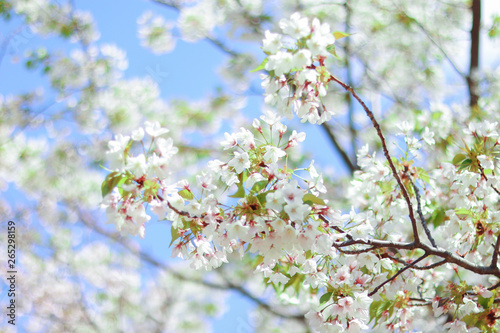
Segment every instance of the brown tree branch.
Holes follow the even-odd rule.
[[[360,169],[358,166],[353,164],[351,160],[345,151],[339,144],[334,134],[329,125],[326,122],[321,125],[327,134],[334,147],[340,155],[342,159],[348,168],[352,176],[353,172]]]
[[[496,268],[498,263],[498,259],[500,248],[500,233],[497,237],[497,239],[494,247],[494,251],[492,257],[491,267],[494,268]]]
[[[490,289],[490,291],[498,288],[499,286],[500,288],[500,281],[498,282],[494,285],[488,288],[489,291]]]
[[[417,212],[420,218],[421,222],[421,223],[428,238],[431,244],[435,247],[437,247],[437,245],[429,229],[428,228],[427,224],[422,212],[421,206],[421,202],[419,190],[414,183],[411,178],[411,177],[407,171],[406,175],[415,192],[416,197],[417,201]]]
[[[414,250],[419,249],[424,251],[428,256],[433,255],[442,258],[447,263],[453,264],[480,275],[492,275],[500,278],[500,270],[496,267],[476,265],[461,257],[444,249],[431,247],[423,243],[418,243],[414,242],[410,243],[406,243],[371,239],[354,239],[341,242],[337,242],[332,246],[341,248],[354,245],[364,245],[373,246],[374,249],[381,248],[392,248],[404,250]]]
[[[335,246],[337,245],[335,244],[332,245],[340,252],[344,254],[353,255],[369,252],[376,248],[377,247],[372,247],[374,246],[365,249],[357,250],[344,250],[339,247]]]
[[[481,173],[481,175],[487,182],[488,180],[488,179],[484,171],[484,169],[481,164],[479,160],[477,160],[478,167]],[[500,195],[500,191],[495,187],[491,184],[490,187],[499,195]]]
[[[477,91],[478,89],[478,84],[475,78],[479,65],[480,34],[481,14],[481,0],[472,0],[471,10],[472,12],[472,27],[470,33],[471,40],[470,53],[470,61],[469,72],[466,78],[468,86],[469,94],[469,103],[472,113],[477,107],[479,97]]]
[[[427,270],[432,269],[436,267],[438,267],[444,264],[446,264],[446,260],[441,260],[443,261],[436,262],[436,263],[425,266],[414,266],[413,269],[422,270]],[[389,259],[390,259],[402,264],[408,265],[408,264],[405,260],[395,257],[388,255],[387,255]]]
[[[375,118],[373,113],[366,105],[363,101],[356,93],[351,86],[348,85],[331,75],[329,79],[337,82],[341,86],[347,91],[351,93],[353,97],[357,100],[362,107],[374,126],[381,141],[382,146],[384,154],[387,160],[392,171],[392,173],[398,184],[407,204],[409,212],[409,216],[411,221],[413,232],[414,239],[416,243],[420,243],[420,239],[418,234],[417,223],[415,218],[412,204],[409,196],[407,191],[402,182],[397,171],[390,155],[385,141],[385,138],[381,130],[380,126]]]
[[[428,255],[426,252],[425,254],[416,260],[412,263],[399,270],[397,273],[390,278],[385,281],[375,288],[372,292],[368,293],[369,298],[370,297],[377,293],[384,285],[396,279],[397,277],[398,276],[413,266],[417,263],[426,258]]]
[[[346,238],[351,240],[352,238],[352,236],[351,236],[345,231],[339,227],[337,226],[331,226],[331,228],[342,234],[346,234]],[[328,224],[330,224],[330,223],[323,215],[319,214],[319,218],[324,222]]]

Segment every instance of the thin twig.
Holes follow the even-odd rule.
[[[437,245],[429,229],[428,228],[427,224],[422,212],[421,205],[421,200],[419,190],[416,186],[414,182],[412,180],[410,175],[407,171],[406,175],[412,186],[415,192],[416,197],[417,201],[417,212],[420,218],[421,222],[421,223],[428,238],[431,244],[435,247],[437,247]]]
[[[406,243],[371,239],[353,239],[342,242],[335,242],[333,246],[342,248],[354,245],[366,245],[373,246],[376,248],[393,248],[403,250],[413,250],[420,249],[427,253],[428,256],[433,255],[443,259],[446,263],[455,264],[458,266],[475,273],[482,275],[493,275],[500,278],[500,270],[496,267],[476,265],[461,257],[444,249],[431,247],[423,243],[418,243],[414,242],[410,243]]]
[[[331,228],[342,234],[346,234],[345,237],[350,240],[354,239],[345,231],[339,227],[337,226],[331,226]],[[329,225],[330,223],[322,214],[318,215],[321,220]]]
[[[420,261],[426,258],[428,255],[426,252],[425,254],[416,260],[412,263],[401,269],[393,276],[385,281],[375,288],[372,292],[368,293],[369,298],[370,297],[377,293],[384,285],[394,280],[394,279],[405,271],[413,266]]]
[[[351,175],[355,172],[353,171],[359,170],[359,167],[353,164],[351,160],[345,151],[339,144],[333,132],[330,127],[327,123],[323,123],[322,126],[329,138],[335,148],[342,158],[342,159],[346,165],[348,167],[351,174]]]
[[[447,60],[451,66],[455,71],[458,74],[463,78],[467,78],[467,76],[463,71],[462,72],[448,54],[439,43],[434,40],[434,39],[423,25],[418,21],[412,17],[413,22],[422,30],[427,37],[439,50],[442,54]]]
[[[494,251],[492,257],[491,267],[494,268],[498,267],[497,266],[499,253],[500,251],[500,233],[497,237],[497,240],[494,247]],[[477,163],[480,170],[482,177],[486,180],[484,181],[488,181],[488,179],[481,164],[479,160],[478,159]],[[500,195],[500,191],[495,187],[491,184],[490,183],[490,187],[499,195]]]
[[[498,259],[500,248],[500,233],[497,237],[497,239],[494,247],[494,251],[492,257],[491,267],[494,268],[496,268],[497,267]]]
[[[420,303],[409,303],[406,305],[410,306],[415,307],[423,306],[427,306],[432,305],[432,302],[430,301],[426,301],[428,302]]]
[[[360,104],[371,121],[376,130],[381,142],[384,154],[387,160],[392,171],[392,173],[398,184],[407,204],[409,212],[409,215],[412,225],[414,239],[417,244],[421,242],[418,234],[417,224],[416,220],[414,216],[413,207],[409,196],[400,178],[387,148],[384,136],[381,130],[380,126],[375,118],[373,113],[366,105],[363,101],[356,93],[351,86],[348,85],[331,75],[329,79],[336,82],[353,95],[353,96]]]
[[[420,270],[425,270],[432,269],[438,267],[447,263],[446,259],[441,261],[437,262],[433,264],[431,264],[427,266],[416,266],[413,268]]]
[[[496,288],[500,287],[500,282],[499,280],[496,284],[488,288],[487,289],[491,291],[491,290],[498,289]]]
[[[441,265],[446,264],[446,260],[443,260],[436,263],[425,266],[413,266],[413,269],[422,270],[427,270],[432,269]],[[408,263],[404,260],[396,257],[390,256],[392,255],[387,255],[389,259],[393,260],[399,263],[406,265],[408,265]]]
[[[480,170],[482,176],[487,182],[488,180],[488,179],[484,171],[484,169],[481,164],[479,160],[477,160],[478,167]],[[490,187],[499,195],[500,195],[500,191],[495,187],[491,184],[490,183]]]
[[[10,34],[9,36],[6,36],[2,43],[0,47],[0,68],[6,53],[9,47],[10,42],[12,39],[13,38],[22,31],[25,26],[23,25],[21,25],[11,33]]]
[[[357,250],[344,250],[340,248],[335,246],[335,244],[332,246],[336,247],[336,249],[342,253],[350,255],[354,255],[364,253],[369,252],[376,248],[377,247],[372,247],[374,246],[365,249]]]
[[[205,36],[205,39],[212,44],[225,53],[233,57],[237,57],[241,54],[235,51],[230,48],[220,40],[213,37],[207,36]],[[180,12],[181,8],[179,4],[175,3],[174,1],[158,0],[151,0],[151,1],[170,8],[178,12]]]

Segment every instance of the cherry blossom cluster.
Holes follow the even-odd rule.
[[[139,235],[144,238],[145,228],[145,223],[149,221],[151,217],[146,212],[145,204],[150,204],[153,211],[163,209],[158,199],[158,191],[161,185],[160,181],[169,176],[169,167],[170,159],[179,149],[173,145],[173,139],[163,139],[162,135],[167,134],[169,130],[161,127],[158,122],[146,122],[144,130],[142,127],[132,132],[130,136],[117,135],[114,140],[110,141],[107,154],[112,172],[108,176],[102,187],[104,199],[102,205],[106,210],[108,221],[115,224],[116,228],[124,234]],[[143,151],[135,156],[132,151],[134,143],[139,143]],[[151,137],[150,143],[147,149],[144,144],[145,133]]]
[[[139,29],[138,31],[140,40],[142,45],[151,49],[154,53],[158,54],[169,53],[174,49],[176,41],[172,34],[172,31],[174,24],[170,22],[165,22],[164,18],[160,16],[153,16],[152,11],[147,11],[138,19]]]
[[[134,141],[143,143],[144,129],[135,130],[131,136],[117,136],[109,145],[109,155],[112,172],[103,184],[104,206],[110,219],[123,233],[144,236],[145,224],[150,218],[146,206],[161,219],[165,218],[172,221],[172,237],[173,255],[191,260],[193,268],[209,270],[225,263],[231,253],[248,254],[260,259],[255,265],[255,271],[262,274],[268,283],[281,288],[296,284],[299,291],[318,287],[327,295],[308,316],[321,327],[337,326],[366,328],[369,318],[367,311],[370,299],[364,286],[372,278],[358,269],[366,266],[372,274],[384,275],[388,264],[366,255],[363,260],[339,255],[331,244],[345,239],[346,234],[337,231],[349,221],[357,221],[356,214],[344,215],[328,206],[328,201],[319,197],[327,193],[322,176],[316,170],[313,163],[304,168],[288,168],[286,152],[305,140],[305,134],[294,131],[289,133],[276,114],[269,112],[254,121],[252,130],[242,128],[236,133],[226,133],[221,145],[226,154],[226,159],[208,161],[207,169],[195,177],[196,181],[181,180],[172,185],[168,177],[168,158],[176,152],[171,141],[161,138],[165,131],[156,124],[147,123],[144,130],[153,138],[146,153],[132,154]],[[352,234],[361,236],[366,231],[362,221],[353,224]],[[236,192],[229,196],[227,202],[221,202],[221,194],[229,190]]]
[[[306,17],[302,17],[300,13],[295,13],[288,19],[282,19],[279,24],[283,34],[266,31],[262,49],[268,55],[262,65],[269,73],[262,75],[262,86],[265,90],[265,102],[269,105],[275,107],[280,115],[292,118],[294,112],[301,118],[302,122],[309,122],[313,124],[320,124],[331,119],[334,112],[323,104],[322,98],[326,96],[330,74],[325,65],[325,60],[330,53],[334,53],[335,33],[330,31],[330,26],[326,23],[322,23],[316,18],[311,21]],[[340,38],[346,34],[337,33]]]
[[[464,131],[465,136],[461,149],[455,156],[453,163],[441,162],[438,168],[431,170],[428,175],[421,167],[415,166],[413,160],[403,160],[397,165],[405,187],[411,192],[414,206],[422,205],[421,210],[424,221],[426,220],[434,240],[439,246],[471,262],[488,267],[491,263],[492,258],[498,255],[498,239],[500,232],[498,221],[498,190],[499,180],[497,176],[498,136],[496,123],[486,121],[479,123],[471,123]],[[492,304],[498,292],[485,287],[496,283],[495,278],[483,279],[474,278],[471,273],[443,263],[442,269],[436,268],[432,271],[414,271],[414,278],[419,279],[419,295],[426,299],[432,299],[432,308],[436,318],[448,313],[455,319],[443,326],[451,331],[480,331],[474,326],[487,327],[498,327],[494,319],[498,310]],[[395,186],[388,167],[364,146],[358,154],[358,163],[362,169],[356,173],[349,192],[349,197],[356,207],[365,212],[373,228],[377,230],[380,238],[399,241],[411,232],[402,198],[389,189]],[[405,122],[399,127],[405,136],[408,152],[413,153],[415,145],[407,144],[415,127]],[[394,316],[392,311],[383,316],[384,323],[402,325],[401,317]],[[422,131],[422,139],[427,145],[436,144],[433,136],[426,126]],[[370,307],[386,311],[391,309],[387,306],[383,306],[383,302],[376,300]],[[412,290],[412,286],[417,280],[405,280],[404,290]],[[386,297],[392,292],[398,292],[390,287],[381,293]],[[399,257],[399,253],[389,254],[393,258]],[[402,326],[386,326],[392,330]],[[453,282],[456,276],[460,277],[459,282]],[[418,183],[423,186],[419,189],[414,185]],[[411,327],[411,322],[408,322],[405,327]],[[408,311],[404,318],[410,318]],[[439,285],[439,292],[435,291]],[[417,144],[419,140],[413,139]]]

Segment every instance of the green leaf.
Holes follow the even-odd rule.
[[[328,46],[326,47],[328,48],[326,48],[328,52],[338,59],[339,59],[341,58],[337,55],[336,50],[334,45],[333,44]]]
[[[459,171],[463,170],[463,169],[467,168],[472,164],[472,160],[467,158],[467,159],[464,160],[459,167]]]
[[[180,236],[179,232],[178,234],[178,229],[177,229],[172,226],[171,229],[171,237],[172,239],[169,245],[169,247],[172,246],[172,245],[176,239],[177,240]]]
[[[325,206],[326,204],[323,200],[314,195],[310,193],[306,193],[303,198],[303,202],[310,205],[314,204],[321,205]]]
[[[333,294],[333,292],[329,292],[324,294],[323,294],[320,299],[320,305],[321,305],[329,301],[331,298]]]
[[[379,311],[381,305],[383,301],[382,300],[380,301],[373,301],[370,306],[369,309],[370,322],[373,320],[375,320],[375,325],[376,325],[378,318],[382,312],[383,311]]]
[[[429,181],[429,176],[427,172],[422,168],[421,167],[417,167],[417,172],[419,176],[419,178],[423,180],[424,182],[428,183]]]
[[[377,324],[378,320],[382,314],[383,312],[388,310],[390,314],[393,312],[394,308],[392,302],[388,300],[384,301],[385,300],[381,300],[379,301],[374,301],[370,306],[369,310],[370,318],[370,323],[374,318],[375,320],[375,327]]]
[[[253,192],[258,192],[266,187],[268,183],[268,180],[261,180],[263,181],[256,182],[253,186],[251,190]]]
[[[247,180],[248,176],[248,171],[246,170],[245,169],[242,173],[238,174],[239,183],[236,184],[238,188],[237,192],[232,195],[231,195],[228,197],[235,198],[241,198],[245,197],[245,190],[243,186],[243,183]]]
[[[134,140],[130,139],[125,148],[123,154],[125,163],[127,160],[128,154],[130,150],[133,143],[133,141]]]
[[[459,208],[461,209],[455,209],[455,213],[458,215],[466,215],[473,216],[472,210],[471,212],[470,210],[463,208]]]
[[[267,64],[268,60],[267,56],[260,64],[259,66],[249,72],[251,73],[259,71],[265,69],[265,65]]]
[[[242,173],[238,175],[238,179],[239,179],[241,184],[243,184],[248,179],[249,175],[249,174],[248,170],[245,169]]]
[[[439,120],[443,114],[443,112],[439,111],[435,111],[437,112],[433,112],[431,116],[432,120]]]
[[[234,194],[229,196],[229,197],[234,198],[241,198],[245,197],[245,190],[241,182],[237,184],[238,189],[237,190]]]
[[[346,37],[350,36],[351,34],[346,33],[344,32],[337,31],[333,32],[333,34],[336,40],[339,40]]]
[[[485,298],[479,295],[478,298],[478,304],[479,304],[485,309],[489,309],[493,304],[495,297]]]
[[[263,206],[265,205],[267,201],[266,198],[267,194],[272,193],[270,192],[264,192],[266,193],[261,193],[256,196],[261,205]]]
[[[284,291],[289,287],[295,284],[299,277],[299,274],[295,274],[294,276],[290,277],[286,284],[284,286],[283,291]]]
[[[114,188],[122,181],[125,176],[125,175],[120,173],[120,172],[115,171],[111,173],[110,173],[103,182],[101,186],[102,197],[103,196],[104,198],[107,194],[111,193]]]
[[[189,190],[188,189],[185,189],[178,191],[178,194],[183,198],[187,200],[192,200],[194,198],[194,194]]]
[[[455,156],[452,161],[453,164],[457,166],[464,160],[466,159],[466,155],[460,153],[456,155]]]
[[[430,223],[436,227],[442,225],[445,219],[446,214],[444,210],[445,209],[440,208],[436,208],[431,215],[430,219]]]

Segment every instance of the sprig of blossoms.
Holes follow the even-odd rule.
[[[334,53],[335,33],[330,32],[330,26],[326,23],[322,23],[316,18],[311,21],[306,17],[302,17],[299,13],[295,13],[288,19],[281,19],[280,24],[283,34],[272,33],[266,30],[262,48],[268,56],[258,68],[268,70],[268,75],[262,74],[262,86],[265,90],[265,102],[271,106],[276,107],[279,114],[292,119],[294,111],[301,118],[302,122],[309,122],[313,124],[329,121],[335,113],[323,104],[322,98],[326,96],[330,74],[326,68],[324,62],[329,53]],[[285,38],[292,40],[290,47],[285,46],[282,42]],[[344,37],[346,34],[336,33],[339,38]]]
[[[141,41],[141,45],[148,47],[156,54],[162,54],[171,52],[174,48],[177,40],[173,37],[172,30],[174,26],[174,23],[165,21],[162,16],[153,16],[152,11],[146,11],[138,20],[139,28],[138,33]]]
[[[118,135],[108,144],[109,148],[107,155],[112,171],[107,177],[102,186],[102,193],[104,198],[102,205],[106,210],[108,221],[115,224],[116,228],[124,234],[138,235],[143,238],[145,233],[145,225],[152,217],[146,213],[145,204],[151,204],[154,212],[162,209],[158,203],[158,191],[168,192],[167,188],[163,187],[160,180],[166,179],[170,174],[169,166],[171,159],[178,151],[170,137],[166,139],[161,137],[170,130],[161,127],[158,122],[145,122],[145,129],[140,128],[132,132],[131,136]],[[148,149],[144,144],[145,131],[152,138]],[[138,145],[142,147],[142,152],[137,154],[134,153]]]

